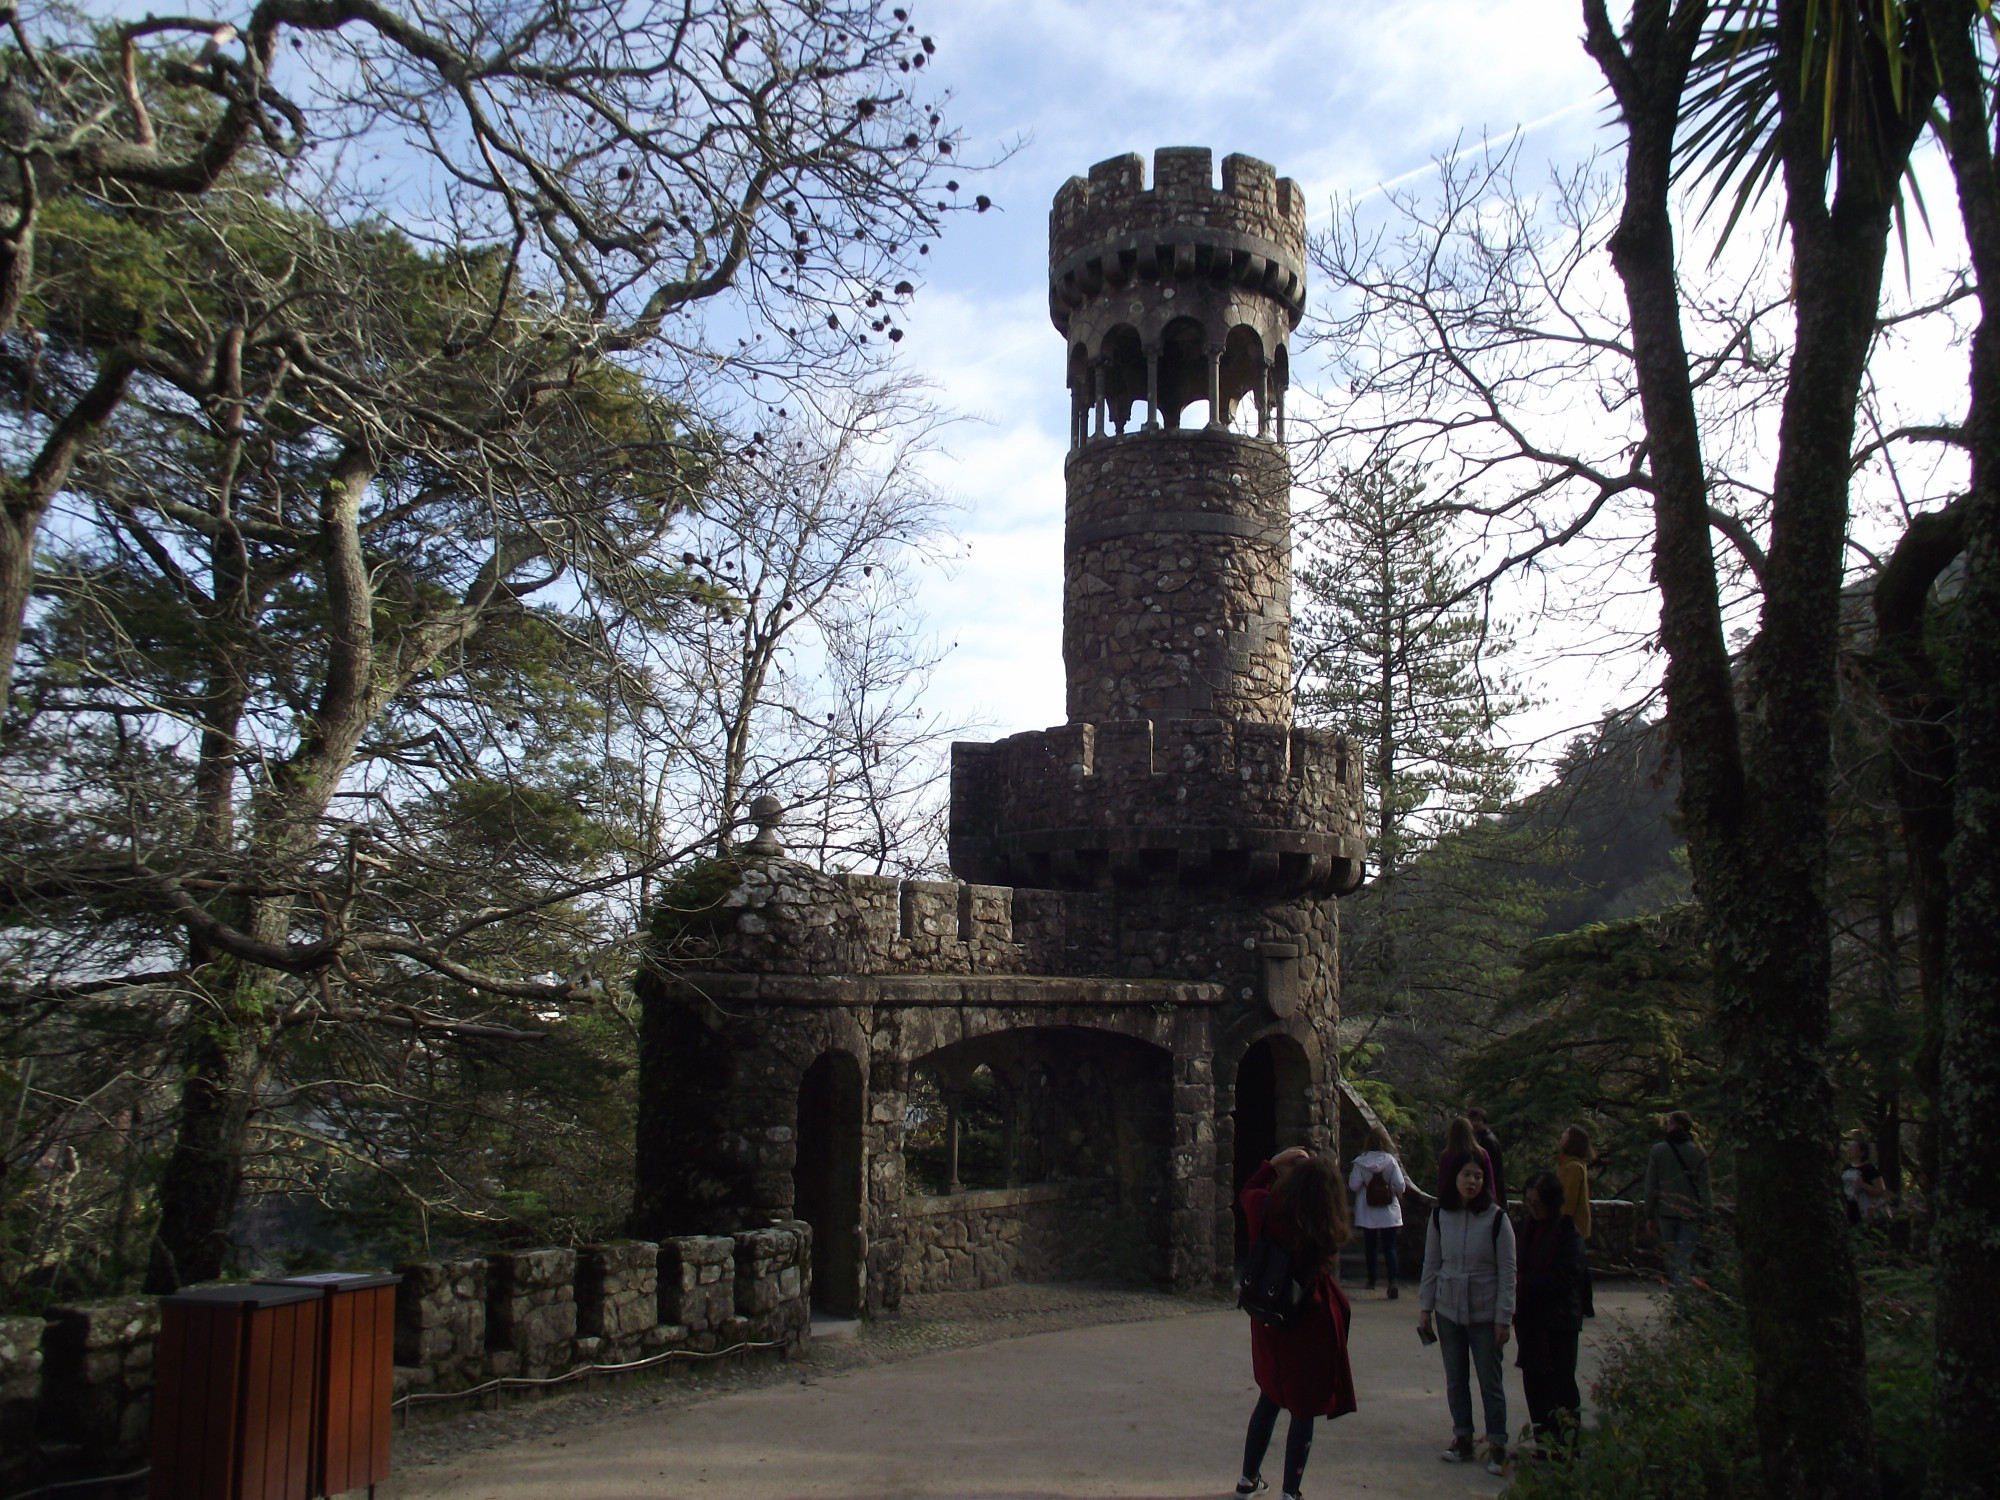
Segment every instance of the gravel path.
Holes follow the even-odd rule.
[[[396,1475],[381,1489],[380,1500],[808,1500],[1080,1500],[1084,1497],[1189,1500],[1226,1493],[1253,1398],[1244,1319],[1220,1299],[1076,1286],[1030,1286],[913,1301],[902,1314],[815,1341],[802,1361],[684,1368],[673,1377],[476,1414],[399,1434]],[[1368,1494],[1371,1500],[1492,1497],[1505,1486],[1477,1465],[1441,1465],[1436,1457],[1448,1432],[1438,1355],[1416,1341],[1414,1300],[1357,1294],[1350,1345],[1362,1410],[1317,1432],[1307,1493]],[[1657,1314],[1645,1287],[1612,1283],[1598,1289],[1599,1317],[1586,1334],[1581,1373],[1587,1388],[1604,1344]],[[1508,1369],[1512,1424],[1525,1420],[1516,1371]]]
[[[547,1399],[527,1400],[512,1392],[498,1410],[476,1410],[473,1402],[440,1404],[395,1434],[394,1468],[399,1477],[523,1440],[588,1444],[591,1426],[644,1413],[682,1410],[728,1395],[786,1385],[809,1385],[838,1374],[930,1354],[1043,1333],[1186,1316],[1230,1305],[1221,1293],[1172,1294],[1135,1288],[1076,1284],[1024,1284],[983,1291],[906,1298],[899,1314],[835,1327],[832,1337],[819,1326],[802,1359],[783,1363],[764,1353],[736,1361],[670,1363],[665,1377],[648,1374],[563,1388]]]

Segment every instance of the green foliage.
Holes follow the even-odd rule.
[[[737,885],[744,867],[741,860],[730,855],[696,860],[679,868],[671,879],[656,892],[651,919],[651,940],[647,951],[652,954],[672,954],[691,941],[706,940],[734,925],[735,910],[721,906],[724,897]]]
[[[1518,1500],[1762,1500],[1748,1333],[1733,1264],[1726,1249],[1700,1285],[1673,1296],[1660,1325],[1612,1343],[1586,1401],[1596,1413],[1572,1462],[1521,1463],[1509,1495]],[[1923,1487],[1929,1426],[1931,1309],[1933,1300],[1929,1278],[1921,1269],[1876,1253],[1864,1263],[1861,1292],[1868,1347],[1867,1380],[1877,1439],[1882,1500],[1919,1500]]]
[[[1719,1066],[1706,952],[1700,940],[1698,914],[1689,906],[1664,913],[1591,926],[1529,944],[1518,982],[1496,1016],[1497,1037],[1463,1057],[1460,1076],[1465,1096],[1481,1101],[1502,1140],[1527,1143],[1550,1157],[1562,1128],[1574,1122],[1590,1129],[1599,1157],[1600,1191],[1616,1192],[1640,1173],[1660,1116],[1678,1107],[1712,1119]]]

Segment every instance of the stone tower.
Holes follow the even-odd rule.
[[[1304,206],[1296,185],[1249,157],[1226,157],[1217,190],[1207,149],[1162,149],[1150,189],[1137,155],[1106,161],[1059,189],[1051,216],[1050,315],[1066,341],[1071,443],[1066,465],[1065,605],[1066,725],[952,749],[949,882],[821,873],[782,857],[775,801],[760,810],[760,836],[682,875],[658,915],[644,976],[634,1230],[643,1237],[744,1228],[794,1217],[811,1223],[815,1304],[845,1312],[894,1306],[902,1296],[1031,1278],[1126,1277],[1188,1286],[1226,1275],[1242,1244],[1235,1197],[1247,1173],[1284,1143],[1329,1146],[1366,1115],[1337,1079],[1337,898],[1362,879],[1360,766],[1339,734],[1291,725],[1289,466],[1282,440],[1289,338],[1304,308]]]
[[[1064,632],[1068,725],[986,746],[955,746],[951,860],[963,878],[1078,888],[1165,885],[1325,897],[1352,889],[1361,876],[1345,743],[1336,735],[1291,729],[1289,462],[1283,445],[1289,338],[1304,309],[1304,201],[1295,184],[1249,156],[1227,156],[1217,192],[1207,148],[1160,149],[1150,189],[1137,154],[1110,159],[1060,188],[1050,217],[1050,318],[1067,341],[1071,447],[1066,462]]]

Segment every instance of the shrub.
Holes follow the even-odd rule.
[[[1661,1323],[1612,1345],[1589,1395],[1595,1416],[1572,1463],[1523,1463],[1509,1495],[1521,1500],[1761,1500],[1760,1468],[1753,1419],[1754,1392],[1747,1332],[1732,1266],[1722,1263],[1704,1276],[1702,1285],[1672,1295]],[[1863,1253],[1863,1295],[1871,1404],[1874,1412],[1883,1500],[1917,1500],[1924,1483],[1930,1392],[1931,1292],[1924,1270],[1872,1247]]]

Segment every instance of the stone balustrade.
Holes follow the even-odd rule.
[[[788,1355],[800,1349],[810,1330],[811,1229],[800,1221],[729,1235],[495,1253],[487,1257],[401,1265],[395,1329],[395,1393],[463,1391],[500,1376],[550,1377],[585,1364],[624,1363],[681,1348],[698,1355],[746,1344],[778,1344]],[[0,1496],[37,1485],[135,1470],[148,1462],[154,1354],[161,1312],[153,1298],[126,1298],[54,1308],[44,1317],[0,1317]]]

